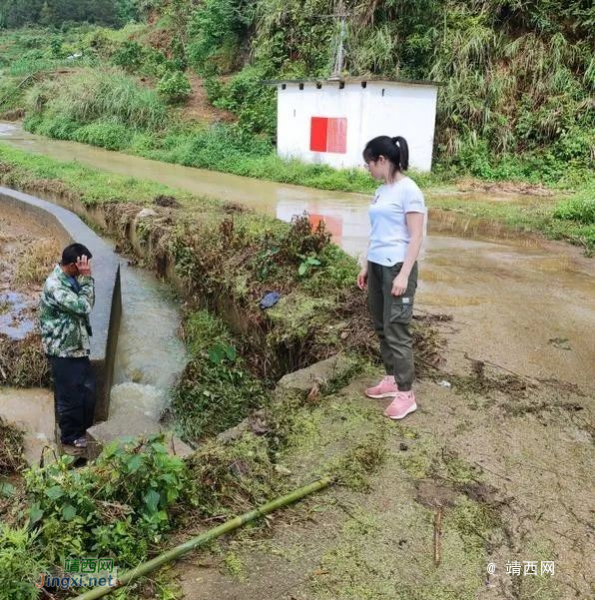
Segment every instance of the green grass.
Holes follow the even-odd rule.
[[[564,240],[584,248],[587,255],[592,255],[595,251],[595,183],[583,189],[571,198],[561,200],[541,199],[523,204],[512,202],[495,202],[471,200],[462,198],[433,196],[429,202],[430,206],[487,224],[486,233],[490,233],[489,223],[502,224],[510,231],[526,232],[539,231],[552,240]]]
[[[151,181],[116,175],[83,166],[75,162],[62,162],[42,156],[35,155],[0,144],[0,162],[12,166],[10,173],[4,173],[3,182],[7,185],[12,185],[17,188],[25,187],[34,180],[46,180],[53,183],[59,189],[64,186],[80,195],[85,204],[108,202],[125,202],[134,201],[142,203],[150,202],[158,195],[173,195],[182,200],[191,198],[189,194]]]
[[[144,86],[136,79],[115,68],[103,69],[84,69],[69,77],[67,86],[62,79],[47,80],[37,85],[28,93],[26,107],[28,116],[38,124],[33,127],[42,127],[43,123],[57,118],[63,121],[73,122],[73,134],[76,129],[100,121],[112,122],[125,126],[128,130],[142,129],[151,131],[166,124],[166,107],[155,91]]]

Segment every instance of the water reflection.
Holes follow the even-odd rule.
[[[16,340],[23,340],[34,330],[35,324],[30,314],[35,308],[35,302],[25,295],[17,292],[0,293],[0,333]]]

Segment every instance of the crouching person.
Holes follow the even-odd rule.
[[[89,358],[91,329],[89,318],[95,299],[94,281],[91,275],[90,252],[83,244],[73,243],[63,250],[61,262],[47,278],[41,295],[39,316],[43,348],[50,363],[54,382],[55,407],[61,432],[62,445],[78,448],[86,448],[85,432],[93,424],[96,396],[96,381]]]

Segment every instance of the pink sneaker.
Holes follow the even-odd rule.
[[[365,392],[366,396],[376,399],[380,399],[388,397],[393,397],[397,394],[398,390],[397,384],[395,383],[394,376],[386,375],[376,386],[366,389]]]
[[[407,391],[405,392],[398,392],[393,401],[387,408],[384,413],[387,417],[396,420],[400,420],[417,409],[415,398],[413,391]]]

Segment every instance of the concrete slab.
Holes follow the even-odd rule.
[[[337,379],[345,375],[349,369],[353,366],[353,361],[343,354],[337,354],[327,359],[314,364],[308,367],[288,374],[281,378],[278,383],[274,393],[276,398],[281,399],[288,393],[310,393],[315,386],[322,388]]]

